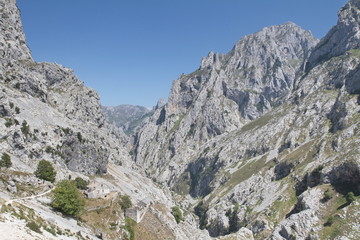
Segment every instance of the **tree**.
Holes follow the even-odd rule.
[[[330,189],[329,189],[325,191],[323,200],[326,202],[327,201],[333,198],[334,192]]]
[[[9,154],[5,153],[3,153],[3,154],[0,161],[0,167],[3,167],[8,168],[12,166],[11,158]]]
[[[88,185],[88,182],[80,177],[76,177],[74,181],[77,188],[82,190],[86,190]]]
[[[179,223],[184,220],[182,213],[179,207],[178,206],[174,206],[173,208],[172,206],[171,212],[173,216],[174,216],[177,223]]]
[[[353,192],[348,192],[346,196],[346,200],[348,204],[350,204],[355,201],[355,197]]]
[[[35,176],[41,179],[46,180],[52,182],[56,181],[55,180],[56,173],[54,168],[50,162],[45,160],[41,160],[38,164],[37,170],[35,172]]]
[[[128,209],[126,208],[130,208],[132,207],[132,203],[130,197],[127,195],[125,195],[121,197],[120,205],[123,210]]]
[[[51,205],[53,208],[58,210],[64,213],[65,214],[73,216],[79,216],[82,211],[84,210],[85,202],[81,194],[73,181],[65,180],[61,180],[57,185],[53,192],[54,193],[53,198]]]

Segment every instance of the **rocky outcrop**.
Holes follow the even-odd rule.
[[[360,2],[357,0],[351,0],[343,7],[339,10],[338,15],[338,22],[319,43],[311,54],[308,61],[306,67],[307,72],[316,65],[328,60],[333,57],[339,56],[352,49],[360,49],[360,34],[359,36],[360,27],[359,23],[360,23],[359,15],[360,7]]]
[[[292,91],[297,73],[317,41],[310,33],[290,22],[283,25],[268,27],[254,34],[247,36],[240,40],[228,54],[209,53],[207,57],[203,58],[200,68],[196,71],[188,75],[183,75],[177,80],[173,82],[168,102],[164,107],[157,109],[146,126],[139,131],[134,152],[136,153],[135,160],[138,164],[144,166],[150,174],[162,182],[167,181],[173,184],[174,177],[178,177],[187,167],[192,154],[198,150],[200,146],[212,138],[221,135],[239,128],[249,121],[258,118],[284,102]]]
[[[18,8],[16,6],[16,0],[4,0],[0,2],[0,8],[1,20],[0,25],[1,29],[0,40],[0,65],[3,65],[9,62],[9,60],[30,60],[32,59],[29,48],[26,44],[25,37],[23,33],[22,25]]]
[[[43,158],[58,164],[59,171],[68,169],[88,174],[105,173],[107,163],[111,160],[130,164],[128,154],[123,143],[112,134],[106,122],[99,103],[99,96],[95,91],[85,86],[74,74],[72,70],[53,63],[38,63],[33,61],[29,50],[26,44],[19,13],[15,0],[0,0],[1,16],[0,52],[1,56],[0,73],[0,82],[1,136],[4,140],[1,145],[1,150],[9,152],[12,157],[14,168],[21,170],[33,172],[37,161]]]
[[[104,114],[108,121],[124,131],[126,134],[130,135],[138,131],[139,129],[149,117],[153,111],[145,107],[139,106],[129,105],[123,104],[125,105],[114,106],[116,107],[106,106],[102,107]]]

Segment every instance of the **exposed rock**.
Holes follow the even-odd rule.
[[[134,149],[136,163],[144,168],[147,174],[157,181],[168,185],[181,194],[204,198],[195,210],[200,222],[200,226],[208,230],[211,236],[231,235],[230,226],[240,224],[253,230],[255,237],[281,239],[305,238],[315,236],[314,232],[322,230],[323,215],[319,213],[323,194],[317,186],[330,183],[335,190],[343,195],[350,191],[359,194],[353,182],[358,180],[359,136],[358,126],[359,100],[359,68],[360,64],[359,45],[359,0],[349,2],[340,10],[338,24],[319,42],[308,32],[291,23],[269,27],[241,39],[228,54],[209,53],[202,61],[199,70],[187,75],[183,74],[172,85],[168,103],[161,108],[156,109],[149,122],[138,132]],[[239,206],[236,214],[232,214],[235,206]],[[234,225],[229,216],[236,216]]]
[[[360,29],[360,20],[359,16],[360,6],[360,2],[357,0],[350,0],[347,4],[339,10],[338,15],[338,22],[319,43],[311,54],[307,63],[307,71],[317,65],[333,57],[339,56],[343,54],[347,51],[353,49],[360,49],[360,37],[359,33]]]
[[[138,131],[143,124],[151,115],[153,111],[145,107],[140,106],[126,105],[118,105],[120,106],[111,107],[103,106],[102,109],[106,117],[110,123],[112,123],[122,130],[127,134],[130,135]]]
[[[7,190],[11,193],[17,193],[17,188],[14,181],[11,180],[9,181],[8,182]]]
[[[84,232],[89,239],[107,238],[107,231],[99,230],[93,233],[87,223],[77,224],[74,219],[68,220],[53,212],[48,206],[41,204],[50,202],[46,195],[51,189],[32,177],[12,177],[11,172],[33,174],[39,159],[51,161],[57,172],[56,181],[98,173],[108,175],[92,177],[97,186],[101,184],[102,196],[96,186],[89,191],[102,198],[110,194],[130,195],[136,210],[144,200],[149,200],[149,205],[138,220],[150,219],[165,229],[170,239],[210,239],[209,235],[221,239],[313,239],[326,234],[324,225],[327,209],[343,209],[337,216],[343,221],[336,238],[358,239],[358,224],[345,219],[359,219],[358,200],[349,205],[337,206],[340,199],[349,192],[359,195],[360,166],[359,95],[359,69],[360,64],[359,39],[360,0],[351,0],[340,10],[338,23],[320,43],[311,34],[292,23],[269,27],[242,38],[228,54],[211,53],[201,61],[199,69],[193,73],[181,76],[173,83],[168,102],[160,101],[152,113],[140,113],[131,120],[125,119],[126,130],[132,125],[142,126],[134,138],[134,149],[129,149],[128,138],[105,120],[97,93],[84,85],[69,69],[56,64],[34,62],[26,45],[18,11],[13,0],[0,0],[1,19],[0,52],[3,56],[0,61],[0,150],[11,155],[12,169],[1,177],[5,184],[1,187],[0,196],[8,202],[21,202],[34,209],[34,213],[64,229],[70,228],[71,233]],[[9,191],[21,196],[25,194],[20,185],[45,188],[46,192],[20,199],[10,199]],[[177,224],[169,209],[179,205],[185,214],[184,221]],[[113,223],[121,236],[128,234],[118,225],[125,225],[124,215]],[[326,189],[334,191],[334,200],[322,201]],[[8,214],[2,220],[14,223],[14,215]],[[201,230],[197,229],[197,220],[192,213],[192,207],[197,215]],[[170,193],[168,186],[180,195]],[[132,154],[136,165],[130,159],[129,150]],[[112,205],[112,200],[100,207]],[[14,210],[19,212],[17,204],[13,204]],[[128,106],[127,111],[138,112]],[[23,222],[17,221],[15,225],[22,226]]]

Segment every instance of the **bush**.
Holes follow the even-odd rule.
[[[77,134],[77,137],[80,143],[83,141],[82,135],[79,131]]]
[[[67,215],[75,216],[79,216],[80,214],[84,209],[85,202],[81,194],[77,188],[76,187],[73,181],[66,180],[62,180],[64,181],[59,182],[56,187],[53,191],[54,194],[53,199],[51,205],[53,208],[58,210]]]
[[[88,182],[80,177],[76,177],[76,180],[75,178],[74,182],[77,188],[82,190],[86,190],[88,185]]]
[[[12,166],[11,158],[10,155],[6,154],[8,153],[3,153],[3,154],[0,161],[0,167],[3,167],[8,168]]]
[[[128,233],[129,233],[129,238],[127,239],[132,240],[136,239],[135,238],[135,233],[134,228],[136,224],[136,222],[130,218],[128,217],[126,217],[125,220],[125,228]]]
[[[353,192],[348,192],[346,196],[346,200],[348,204],[350,204],[355,201],[355,197]]]
[[[41,160],[38,164],[37,170],[35,172],[35,176],[39,178],[47,181],[54,182],[55,180],[56,173],[54,168],[50,162],[45,160]]]
[[[5,118],[5,126],[8,128],[15,124],[15,123],[14,119],[10,118]]]
[[[173,216],[174,216],[177,223],[179,223],[184,220],[183,217],[182,213],[179,207],[178,206],[174,206],[173,208],[172,206],[171,212]]]
[[[42,233],[41,229],[40,231],[40,226],[38,225],[33,221],[29,222],[26,224],[27,227],[33,231],[38,233]]]
[[[30,128],[26,121],[24,120],[22,123],[22,125],[21,130],[23,134],[27,137],[28,136],[30,132]]]
[[[16,106],[15,109],[16,114],[19,114],[20,112],[20,108]]]
[[[334,192],[330,189],[329,189],[324,192],[324,196],[323,200],[326,201],[327,201],[333,198]]]
[[[132,207],[132,203],[130,197],[127,195],[125,195],[121,197],[120,205],[123,210],[128,209],[126,208],[130,208]]]
[[[327,221],[324,225],[326,226],[330,226],[336,221],[336,217],[332,216],[330,217],[329,217]]]

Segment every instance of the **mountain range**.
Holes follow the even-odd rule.
[[[338,23],[320,40],[292,22],[264,28],[256,33],[241,38],[227,54],[211,52],[201,60],[200,67],[192,73],[182,75],[173,82],[167,103],[161,100],[153,110],[137,106],[101,107],[97,93],[83,84],[74,74],[72,70],[53,63],[38,63],[33,60],[24,35],[19,11],[14,0],[0,0],[1,25],[0,42],[0,148],[1,160],[0,193],[0,236],[6,239],[277,239],[360,239],[359,205],[360,157],[359,147],[360,133],[360,0],[350,0],[338,11]],[[87,190],[78,190],[86,205],[80,215],[72,217],[54,209],[54,195],[61,181],[82,178],[90,184]],[[56,172],[55,182],[39,179],[36,168],[42,159],[52,164]],[[131,200],[132,206],[123,207],[126,197]]]

